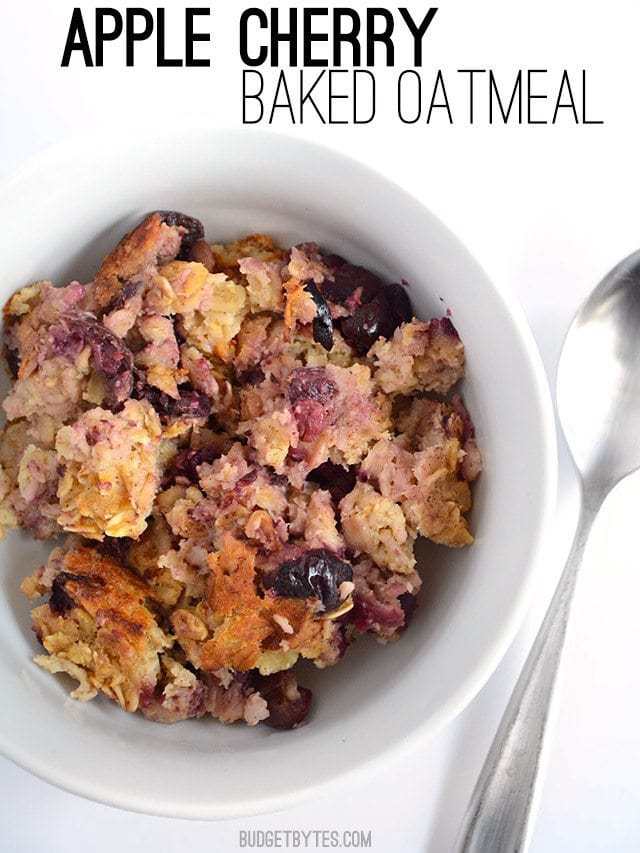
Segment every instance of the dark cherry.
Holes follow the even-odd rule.
[[[271,484],[280,488],[286,489],[289,485],[289,481],[286,475],[279,475],[272,471],[269,474],[269,479]]]
[[[389,338],[400,324],[411,320],[413,313],[411,302],[404,286],[400,284],[385,284],[380,277],[365,268],[347,263],[340,256],[324,255],[323,259],[331,274],[332,278],[325,279],[320,286],[321,293],[327,300],[346,306],[352,315],[339,321],[339,328],[346,340],[356,351],[358,355],[364,355],[375,341],[380,337]]]
[[[398,600],[404,614],[404,623],[403,630],[408,627],[412,620],[417,606],[417,597],[410,593],[404,593],[399,596]]]
[[[238,492],[250,485],[256,481],[258,477],[258,468],[252,468],[249,472],[239,479],[234,487]]]
[[[284,562],[279,566],[272,584],[273,591],[281,597],[303,598],[316,597],[320,599],[327,611],[335,609],[340,601],[339,587],[341,583],[352,580],[352,568],[350,564],[340,559],[326,549],[313,549],[303,554],[300,558]]]
[[[158,211],[164,222],[171,227],[178,227],[184,229],[184,233],[182,237],[180,252],[178,258],[182,260],[188,260],[192,246],[199,240],[204,239],[204,228],[202,223],[197,219],[188,215],[175,211]]]
[[[265,378],[264,371],[258,365],[236,375],[237,381],[239,385],[247,385],[252,386],[260,384]]]
[[[412,318],[413,310],[410,300],[403,286],[399,284],[386,285],[370,300],[356,308],[352,315],[343,319],[340,328],[344,338],[355,350],[358,355],[364,355],[379,337],[390,338],[398,327]]]
[[[323,367],[303,367],[294,369],[290,375],[288,393],[290,402],[294,405],[301,400],[313,400],[326,405],[337,393],[338,389]]]
[[[123,285],[120,291],[117,295],[107,307],[104,312],[106,314],[122,309],[130,299],[137,295],[141,287],[141,283],[134,281],[126,281]]]
[[[103,377],[105,388],[104,406],[115,408],[122,404],[130,395],[133,388],[133,355],[123,341],[89,314],[79,314],[72,316],[66,316],[49,329],[49,344],[52,354],[64,356],[74,361],[86,345],[90,347],[93,366],[97,373]]]
[[[405,614],[398,599],[391,604],[384,604],[372,597],[361,597],[355,594],[353,598],[354,607],[347,615],[359,632],[372,631],[376,633],[384,631],[393,633],[406,627]]]
[[[316,308],[316,315],[313,321],[313,336],[315,341],[319,343],[325,350],[330,351],[333,346],[333,321],[331,315],[330,309],[327,302],[313,282],[307,281],[304,288],[312,295]]]
[[[381,279],[373,273],[362,267],[343,262],[336,265],[328,265],[334,276],[333,281],[325,280],[321,286],[322,293],[329,300],[343,305],[359,287],[362,290],[361,301],[365,303],[370,301],[383,289],[384,285]]]
[[[171,397],[158,389],[147,384],[144,379],[144,374],[137,370],[134,383],[133,394],[137,399],[146,399],[162,417],[208,417],[211,413],[211,403],[205,395],[186,386],[181,386],[179,399]]]
[[[347,262],[342,256],[335,254],[322,252],[321,255],[324,263],[333,275],[338,268],[344,266]]]
[[[306,460],[307,456],[307,452],[305,448],[301,446],[296,447],[291,447],[288,452],[287,457],[287,461],[294,463]]]
[[[306,688],[297,685],[297,698],[290,698],[290,694],[294,692],[295,686],[295,677],[289,672],[280,672],[269,676],[259,676],[253,680],[255,686],[267,703],[269,717],[264,720],[265,724],[273,728],[283,730],[289,730],[297,727],[305,721],[309,713],[312,701],[312,692]]]
[[[325,408],[321,403],[311,399],[304,399],[295,404],[293,411],[300,439],[303,442],[312,442],[319,438],[333,414]]]
[[[347,343],[352,346],[358,355],[365,355],[379,337],[389,337],[394,331],[394,317],[385,298],[380,295],[372,300],[358,307],[352,315],[343,319],[341,326],[341,331]]]
[[[103,326],[96,322],[87,327],[87,341],[90,345],[95,370],[104,378],[106,389],[106,405],[111,406],[116,406],[122,403],[130,396],[133,385],[133,356],[122,340]]]
[[[218,449],[210,446],[197,449],[187,449],[179,452],[173,460],[170,466],[167,479],[170,482],[174,481],[178,476],[183,477],[194,483],[198,483],[198,477],[197,468],[204,463],[211,463],[221,455]]]
[[[333,418],[333,411],[328,405],[338,391],[336,384],[330,378],[324,368],[316,368],[307,367],[294,369],[290,376],[288,392],[301,441],[314,441],[320,435],[327,424]]]
[[[348,468],[327,461],[309,473],[307,479],[317,484],[322,488],[329,491],[334,502],[337,504],[355,487],[357,475],[357,470],[355,466]]]
[[[391,308],[398,326],[404,322],[410,322],[414,315],[413,307],[405,286],[397,283],[393,283],[386,286],[384,293],[385,297]]]
[[[51,326],[48,332],[48,348],[51,355],[55,357],[64,357],[74,362],[87,343],[88,333],[88,323],[93,322],[92,318],[83,322],[77,319],[62,318],[59,322]]]

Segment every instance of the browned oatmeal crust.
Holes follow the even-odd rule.
[[[172,643],[161,629],[147,603],[153,599],[153,592],[144,582],[93,549],[85,547],[75,547],[60,556],[53,577],[29,579],[22,586],[29,593],[49,591],[49,602],[35,609],[32,614],[34,630],[50,657],[38,656],[37,663],[52,671],[64,671],[78,679],[77,698],[88,698],[98,690],[115,699],[126,710],[132,711],[138,709],[140,693],[155,684],[160,668],[158,654]]]
[[[228,244],[215,244],[211,246],[216,270],[225,273],[228,277],[238,281],[242,281],[242,275],[239,270],[239,261],[245,258],[254,258],[264,262],[283,261],[286,257],[285,251],[278,246],[270,235],[258,234],[249,235]]]
[[[169,255],[177,255],[179,244],[179,236],[176,229],[166,225],[159,213],[153,213],[123,238],[112,252],[104,259],[95,279],[95,300],[99,308],[105,309],[118,297],[124,284],[133,281],[147,269],[157,263],[161,248],[166,243],[173,249],[175,244],[175,252],[169,251]]]

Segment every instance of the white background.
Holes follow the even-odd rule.
[[[588,98],[593,116],[606,119],[605,127],[469,127],[461,104],[454,128],[443,124],[404,126],[384,116],[368,127],[323,127],[315,123],[288,129],[357,156],[413,191],[461,237],[499,286],[513,290],[524,305],[552,380],[564,330],[578,304],[610,267],[640,245],[640,165],[637,46],[640,12],[638,2],[573,0],[443,0],[428,39],[427,66],[454,70],[459,67],[491,67],[506,80],[521,66],[555,70],[589,68],[591,87]],[[0,849],[22,851],[112,850],[168,851],[237,849],[239,829],[373,829],[374,851],[449,851],[464,808],[501,713],[567,554],[576,516],[577,490],[566,452],[561,447],[561,479],[556,528],[530,617],[502,665],[472,705],[436,740],[357,785],[328,789],[323,798],[285,813],[214,824],[173,821],[120,812],[58,791],[0,759]],[[563,669],[558,709],[532,848],[535,852],[640,850],[638,630],[640,587],[637,536],[638,481],[629,481],[614,494],[600,517],[580,582]],[[138,122],[156,129],[193,124],[238,125],[241,117],[236,22],[241,5],[229,0],[215,3],[215,69],[154,69],[151,49],[142,50],[135,69],[124,69],[120,44],[106,47],[104,69],[59,68],[62,46],[73,3],[62,0],[32,0],[21,4],[2,4],[0,32],[0,173],[9,174],[33,151],[81,130],[104,126],[129,136],[134,147]],[[185,2],[165,2],[171,31],[179,33]]]

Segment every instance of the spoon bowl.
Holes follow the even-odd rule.
[[[586,497],[593,492],[603,497],[620,480],[640,467],[640,252],[636,252],[616,266],[586,300],[571,324],[564,343],[557,374],[557,407],[563,430],[575,462],[584,482]]]

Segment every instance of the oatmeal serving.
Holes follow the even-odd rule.
[[[208,243],[200,221],[177,212],[154,212],[122,240],[105,259],[92,281],[59,287],[43,280],[15,292],[4,308],[4,352],[14,382],[3,404],[7,422],[0,437],[0,523],[2,531],[18,527],[39,539],[58,539],[47,561],[21,583],[24,593],[34,600],[33,629],[44,650],[34,660],[46,670],[73,677],[72,697],[86,701],[102,692],[127,710],[164,723],[204,716],[288,729],[303,723],[310,711],[311,692],[297,683],[295,665],[305,658],[321,668],[339,663],[357,637],[368,632],[384,643],[398,638],[409,624],[422,584],[413,550],[418,536],[448,547],[470,546],[471,485],[482,469],[472,421],[455,389],[464,372],[464,347],[448,316],[425,321],[414,318],[408,285],[384,283],[378,276],[308,242],[284,250],[266,235],[252,235],[229,244]]]

